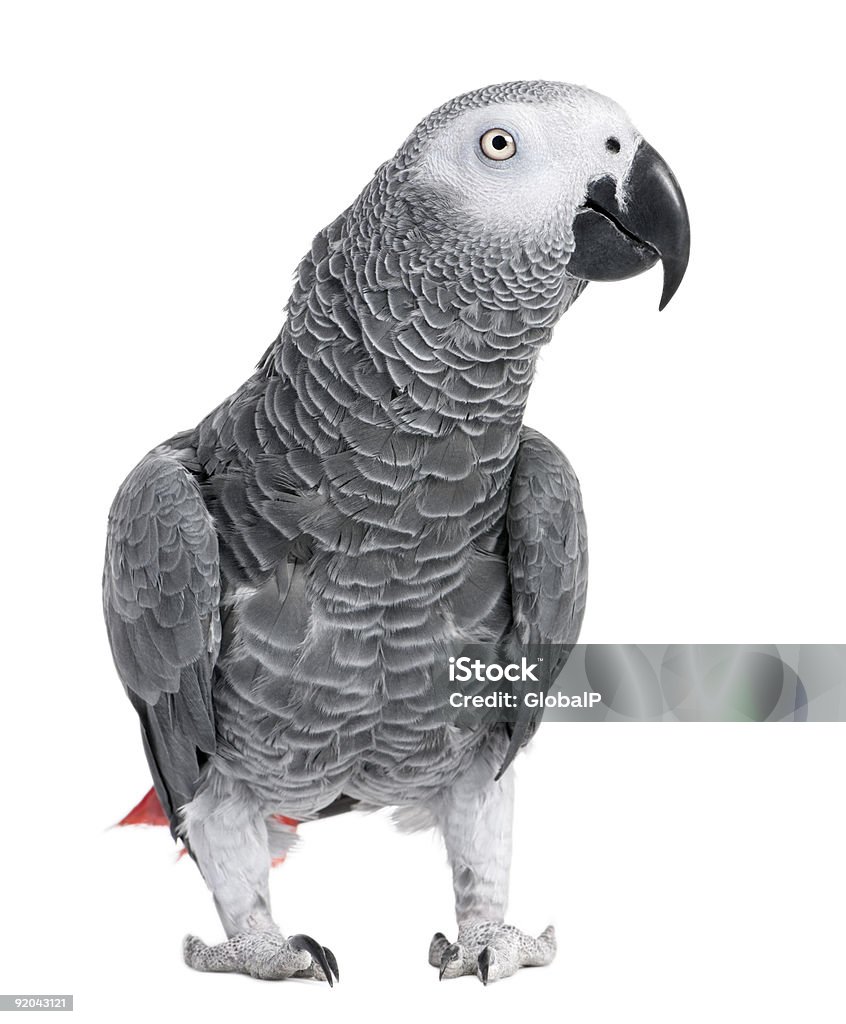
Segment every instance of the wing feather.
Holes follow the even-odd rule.
[[[211,687],[220,641],[218,536],[194,475],[174,454],[151,453],[134,469],[119,490],[110,513],[103,586],[104,610],[114,661],[125,688],[140,717],[145,749],[157,793],[175,831],[178,809],[192,798],[204,759],[215,750],[215,730]]]
[[[578,637],[585,608],[588,563],[586,528],[578,480],[565,456],[539,432],[524,427],[513,476],[506,519],[513,630],[511,641],[515,651],[545,651],[545,689],[558,677]],[[540,722],[542,709],[527,709],[521,701],[515,721],[510,726],[510,743],[498,777],[504,773],[522,745],[530,739]]]

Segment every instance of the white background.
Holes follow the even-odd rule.
[[[421,117],[451,95],[500,80],[549,77],[587,84],[618,99],[676,172],[690,207],[694,243],[688,276],[668,310],[658,315],[659,271],[619,285],[593,285],[563,320],[543,358],[527,418],[566,450],[581,478],[590,527],[592,579],[583,640],[597,642],[835,642],[844,639],[842,260],[844,231],[841,55],[832,4],[478,3],[336,4],[4,3],[0,17],[2,121],[3,554],[2,843],[0,847],[0,992],[74,992],[81,1020],[387,1019],[448,1020],[471,1014],[490,1021],[559,1017],[574,1021],[844,1020],[844,727],[547,727],[521,763],[511,921],[535,932],[554,919],[561,939],[557,963],[485,989],[471,978],[439,985],[424,956],[433,930],[452,932],[450,886],[442,852],[432,836],[398,837],[381,818],[349,817],[307,827],[305,845],[274,877],[274,902],[284,929],[311,932],[336,950],[343,975],[339,988],[191,974],[179,960],[183,932],[221,938],[211,901],[191,863],[176,865],[164,830],[107,830],[149,787],[134,715],[112,668],[98,601],[107,507],[121,478],[150,446],[197,421],[245,378],[278,329],[293,270],[315,232],[345,206]]]

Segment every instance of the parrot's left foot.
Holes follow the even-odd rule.
[[[460,926],[457,942],[452,944],[442,933],[436,933],[431,942],[429,952],[429,964],[439,968],[440,979],[475,974],[483,984],[509,977],[522,967],[548,965],[555,957],[557,945],[553,925],[548,926],[536,939],[513,926],[492,922],[474,922]]]
[[[331,950],[307,935],[296,935],[286,938],[280,932],[265,931],[239,934],[218,945],[208,946],[195,936],[186,936],[183,946],[184,961],[188,966],[200,971],[211,972],[243,973],[262,980],[280,980],[292,977],[323,979],[333,986],[333,980],[339,980],[337,960]]]

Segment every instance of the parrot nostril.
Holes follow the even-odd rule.
[[[616,154],[620,152],[621,146],[619,140],[615,137],[612,136],[607,139],[605,143],[605,147],[608,151]]]

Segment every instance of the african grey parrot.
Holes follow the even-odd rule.
[[[688,260],[689,230],[684,200],[669,168],[613,101],[583,88],[551,82],[518,82],[485,88],[453,99],[425,118],[344,213],[318,234],[298,268],[284,326],[248,381],[196,426],[156,447],[128,474],[110,511],[104,581],[105,617],[117,671],[141,720],[144,746],[158,799],[212,892],[228,941],[210,947],[191,935],[184,942],[184,961],[198,970],[243,972],[258,978],[339,977],[333,952],[306,935],[284,936],[270,915],[269,862],[292,838],[284,824],[353,808],[396,807],[400,823],[437,826],[444,838],[454,880],[458,941],[435,935],[428,958],[444,978],[474,973],[485,983],[552,960],[557,946],[551,926],[536,938],[504,923],[510,860],[514,755],[533,733],[541,712],[522,709],[509,721],[450,722],[434,678],[465,645],[486,644],[506,653],[543,643],[558,651],[558,668],[577,639],[586,598],[586,534],[578,482],[567,460],[547,438],[522,424],[538,352],[587,281],[622,279],[663,261],[665,306],[681,282]]]

